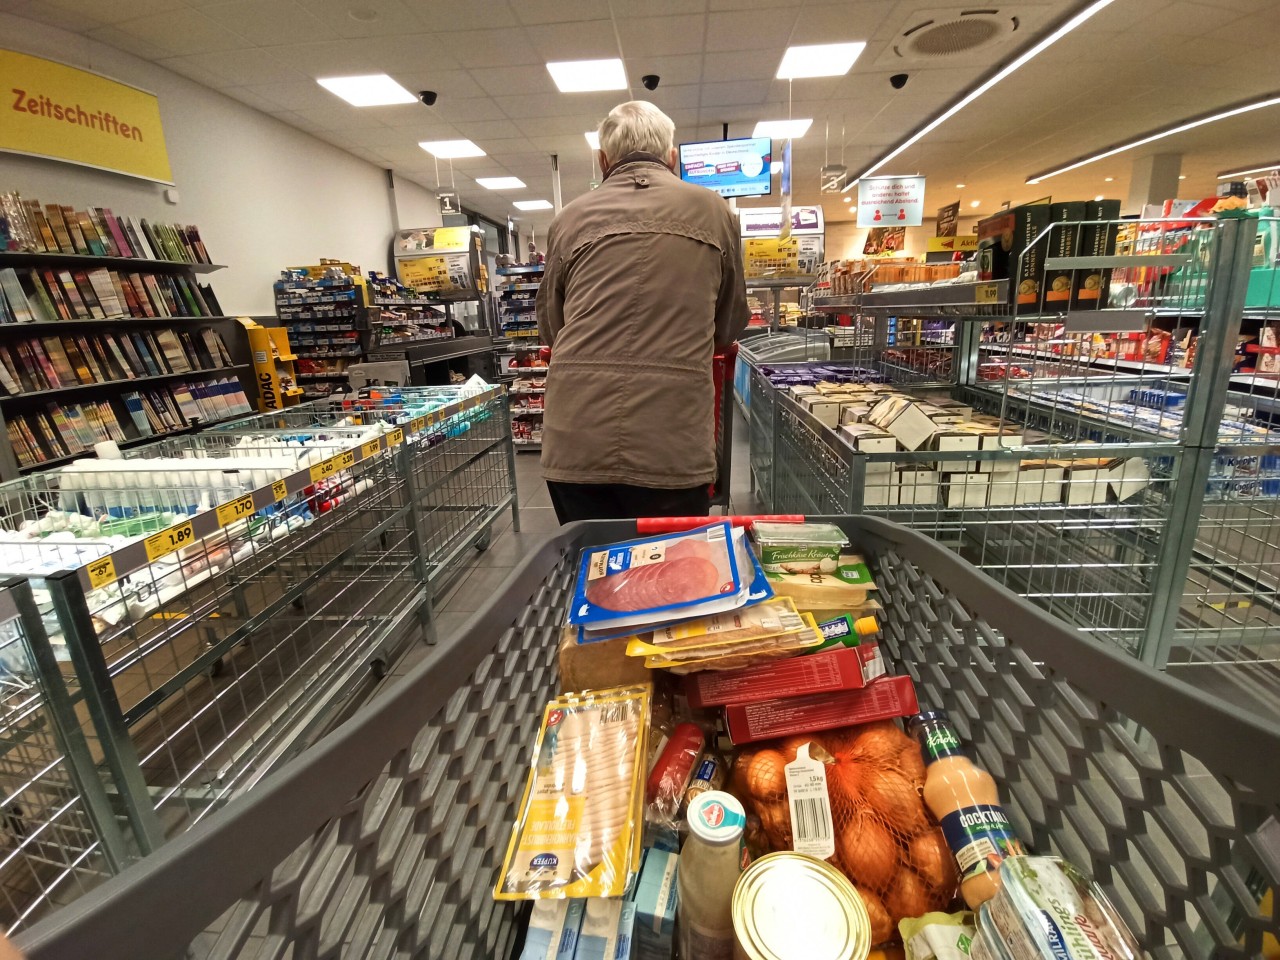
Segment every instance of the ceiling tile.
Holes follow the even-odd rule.
[[[780,45],[776,50],[772,50],[748,57],[743,56],[741,52],[709,52],[704,56],[703,71],[703,82],[730,82],[746,80],[772,79],[776,74],[783,50]]]
[[[625,98],[625,92],[509,96],[495,98],[498,104],[508,116],[516,120],[550,117],[577,117],[582,130],[593,129],[598,123],[598,118],[602,119],[619,101]]]
[[[617,33],[625,56],[631,58],[696,53],[702,51],[707,19],[703,14],[692,15],[622,19],[617,20]],[[718,38],[712,36],[712,43],[718,43]]]
[[[707,7],[707,0],[628,0],[626,11],[628,15],[637,17],[700,13],[704,12]]]
[[[398,81],[415,93],[421,90],[434,90],[438,95],[441,103],[484,97],[485,92],[475,80],[469,71],[458,69],[437,69],[425,66],[417,69],[397,68],[395,76]]]
[[[240,87],[228,87],[221,90],[223,94],[262,112],[267,113],[282,110],[281,105],[246,88]]]
[[[695,84],[668,87],[664,84],[656,91],[643,91],[643,95],[637,98],[654,103],[661,109],[669,113],[671,109],[686,108],[695,108],[699,105],[702,86]]]
[[[607,109],[593,119],[591,113],[573,114],[555,117],[540,117],[534,118],[522,115],[518,112],[509,114],[519,128],[527,137],[546,136],[574,136],[581,137],[586,131],[595,129],[606,114]]]
[[[245,40],[239,35],[225,28],[203,14],[192,10],[182,9],[127,21],[117,25],[117,29],[179,55],[241,48],[246,45]]]
[[[207,87],[216,89],[233,84],[220,74],[208,70],[186,57],[158,59],[157,64]]]
[[[308,79],[306,75],[292,66],[282,62],[269,52],[260,48],[252,47],[243,49],[191,55],[177,59],[219,76],[225,81],[225,85],[246,86],[252,84],[266,84],[280,82],[300,82]],[[165,66],[171,61],[164,61]]]
[[[127,3],[107,3],[100,0],[39,0],[31,5],[32,11],[40,9],[43,14],[61,15],[65,24],[78,32],[84,32],[88,27],[100,24],[113,24],[140,17],[153,15],[183,8],[186,4],[181,0],[131,0]]]
[[[839,43],[871,40],[889,19],[889,14],[894,10],[894,5],[880,0],[847,0],[847,2],[811,4],[805,6],[801,15],[796,19],[789,44]]]
[[[525,30],[521,28],[503,28],[501,29],[475,30],[448,35],[448,43],[454,58],[465,68],[494,67],[539,63],[543,61],[541,55],[535,51]]]
[[[529,42],[536,54],[533,60],[511,61],[520,63],[588,59],[606,59],[621,56],[613,20],[603,19],[565,24],[550,24],[530,26],[527,30]]]
[[[479,97],[467,99],[441,99],[433,109],[434,114],[450,122],[504,120],[508,117],[493,98]]]
[[[304,81],[257,85],[246,85],[250,91],[278,103],[290,110],[313,109],[322,109],[340,102],[330,93],[313,81]]]
[[[514,12],[521,22],[527,25],[547,23],[602,19],[611,17],[610,3],[606,0],[516,0],[513,6]]]
[[[519,22],[508,4],[502,0],[402,0],[432,32],[439,33],[475,30],[477,27],[498,28],[518,26]]]
[[[254,45],[268,46],[286,42],[307,42],[338,39],[342,36],[333,25],[325,24],[311,12],[292,0],[241,0],[234,2],[211,5],[202,9],[203,15]]]
[[[701,84],[702,97],[701,106],[721,106],[739,104],[761,104],[766,101],[770,88],[770,81],[749,81],[738,83]]]
[[[170,57],[176,54],[174,50],[124,31],[114,26],[104,26],[90,29],[87,34],[88,37],[120,50],[148,60],[154,60],[164,57]]]
[[[712,13],[707,18],[707,37],[716,50],[752,50],[772,46],[782,41],[780,45],[785,46],[785,38],[789,37],[798,14],[798,7],[790,8],[761,10],[748,16],[735,13]]]
[[[702,78],[703,54],[687,54],[689,55],[654,57],[628,57],[625,62],[628,76],[634,84],[642,75],[653,74],[659,76],[661,83],[660,89],[668,85],[698,84]]]
[[[382,70],[395,75],[401,70],[420,71],[425,67],[443,70],[458,69],[461,65],[451,52],[455,48],[452,35],[437,37],[423,33],[408,33],[404,35],[376,37],[363,37],[344,41],[350,48],[353,55],[361,58],[370,72]]]
[[[490,95],[553,93],[558,92],[549,72],[543,63],[518,66],[478,68],[469,73],[483,91]]]
[[[489,142],[506,138],[519,138],[521,134],[517,126],[509,119],[497,120],[458,122],[454,124],[463,137],[479,143],[491,152]]]
[[[401,0],[318,0],[296,0],[296,2],[343,37],[363,37],[386,36],[417,32],[427,32],[430,28]]]

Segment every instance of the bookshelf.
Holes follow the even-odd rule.
[[[0,422],[7,443],[0,442],[0,480],[93,454],[95,443],[110,440],[123,447],[185,432],[252,411],[244,389],[250,381],[247,350],[233,318],[225,316],[211,287],[197,279],[216,270],[195,227],[117,217],[106,207],[77,211],[68,206],[48,204],[0,193]]]

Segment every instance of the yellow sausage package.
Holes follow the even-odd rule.
[[[644,788],[652,687],[644,685],[562,696],[546,705],[535,748],[533,763],[494,896],[498,900],[622,896],[639,866],[643,823]]]

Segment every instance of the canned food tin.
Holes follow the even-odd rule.
[[[870,950],[870,923],[866,908],[852,884],[830,864],[798,853],[780,851],[758,859],[743,873],[735,888],[731,907],[735,933],[735,960],[866,960]]]

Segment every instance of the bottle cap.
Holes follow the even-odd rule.
[[[688,806],[687,817],[691,832],[703,841],[716,846],[737,842],[745,829],[746,817],[744,808],[736,798],[724,791],[708,791],[696,797]]]
[[[950,723],[950,719],[948,713],[944,710],[937,710],[925,711],[915,715],[908,721],[909,725],[934,721],[938,721]]]
[[[857,619],[854,623],[855,632],[860,636],[864,637],[873,635],[879,631],[878,622],[874,616],[865,616]]]

